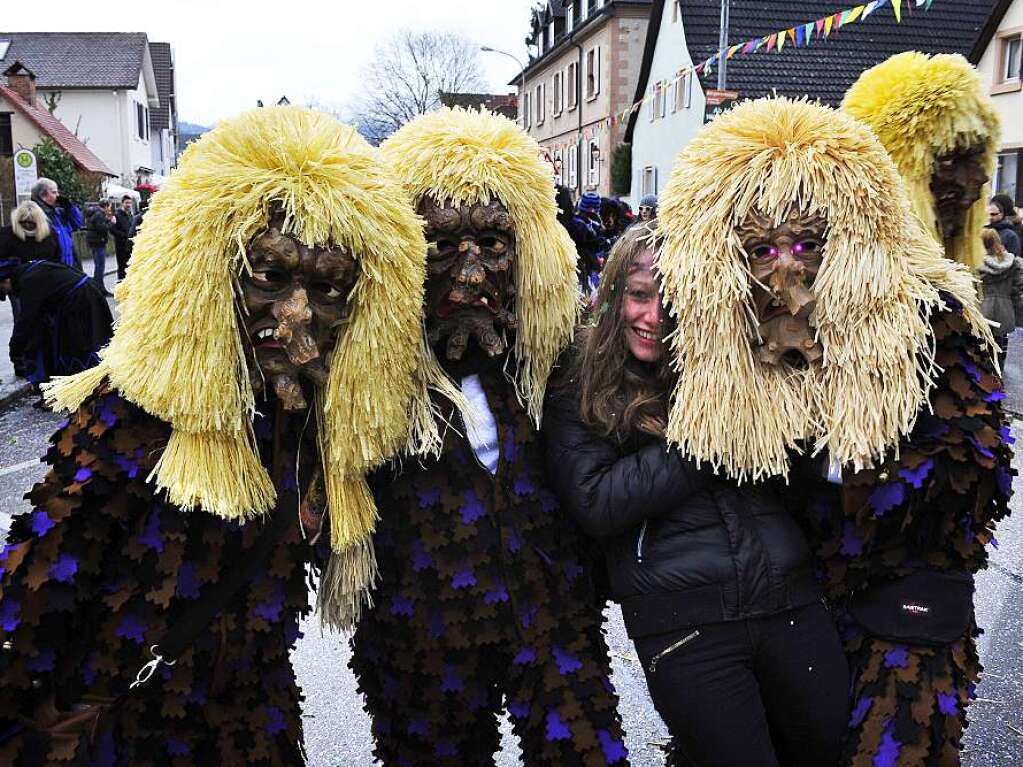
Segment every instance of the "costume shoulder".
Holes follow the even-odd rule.
[[[883,563],[898,570],[910,569],[918,556],[930,567],[975,571],[986,565],[985,545],[992,540],[994,524],[1007,515],[1014,471],[1011,467],[1013,441],[1002,406],[1004,390],[990,353],[972,333],[959,305],[945,296],[947,309],[932,316],[936,374],[929,401],[909,435],[901,440],[898,450],[882,466],[845,478],[845,514],[855,518],[855,540],[844,541],[844,550],[858,554],[864,546],[884,551]],[[846,536],[854,535],[847,525]]]

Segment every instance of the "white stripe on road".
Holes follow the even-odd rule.
[[[0,469],[0,477],[15,473],[39,464],[41,459],[35,458]]]

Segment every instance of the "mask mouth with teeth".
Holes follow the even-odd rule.
[[[748,259],[749,269],[753,279],[752,291],[757,324],[756,335],[758,342],[755,353],[761,362],[774,366],[784,365],[801,369],[819,364],[823,358],[823,348],[815,336],[815,317],[816,299],[812,287],[822,264],[827,222],[823,217],[813,214],[791,213],[779,224],[757,211],[752,211],[737,231]]]
[[[961,233],[965,225],[968,211],[980,197],[988,177],[984,167],[985,150],[983,146],[958,148],[936,158],[930,186],[934,201],[937,219],[943,238],[947,241]]]
[[[471,339],[490,357],[499,356],[507,350],[506,331],[514,331],[517,326],[514,303],[516,296],[513,275],[515,252],[514,226],[507,208],[499,201],[469,205],[439,204],[427,195],[419,204],[419,213],[426,219],[426,238],[428,242],[426,300],[427,335],[432,346],[446,339],[445,357],[450,360],[462,360]]]
[[[310,246],[281,231],[282,221],[278,215],[271,223],[270,228],[253,239],[248,250],[248,268],[238,276],[238,288],[243,308],[243,324],[250,342],[250,369],[254,391],[262,391],[266,379],[286,411],[301,411],[309,406],[302,380],[315,387],[324,386],[327,379],[327,357],[334,347],[339,329],[349,312],[349,297],[358,275],[357,263],[349,250],[338,246]]]

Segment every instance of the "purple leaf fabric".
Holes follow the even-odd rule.
[[[522,702],[513,702],[508,707],[508,711],[513,718],[521,719],[527,717],[529,713],[529,704]]]
[[[396,595],[392,601],[390,612],[393,615],[402,615],[408,617],[414,616],[414,605],[412,599],[398,595]]]
[[[878,486],[871,494],[869,500],[870,505],[874,510],[874,517],[880,517],[903,502],[905,492],[904,485],[900,482],[891,482]]]
[[[450,664],[446,664],[441,680],[441,690],[444,692],[463,692],[465,685],[463,680],[456,672],[454,666]]]
[[[146,526],[142,534],[138,538],[138,542],[144,546],[159,553],[164,552],[164,542],[161,536],[159,513],[154,510],[149,516]]]
[[[938,706],[941,713],[950,716],[954,716],[958,715],[958,703],[955,695],[938,692],[937,696]]]
[[[892,727],[890,723],[885,731],[878,751],[874,760],[873,767],[896,767],[901,747],[901,743],[894,738],[892,734]]]
[[[559,714],[555,711],[551,711],[547,713],[546,722],[547,727],[546,732],[546,737],[548,741],[555,741],[571,739],[571,731],[560,718]]]
[[[893,649],[885,653],[884,660],[886,668],[905,668],[908,664],[908,655],[907,648],[902,645],[896,645]]]
[[[481,518],[485,516],[486,511],[485,508],[472,489],[466,491],[464,496],[465,500],[460,509],[462,524],[469,525]]]
[[[194,564],[185,562],[181,565],[178,572],[176,591],[177,595],[183,598],[195,599],[199,597],[199,585],[196,568]]]
[[[451,581],[452,588],[457,590],[477,585],[477,580],[471,568],[468,568],[455,574]]]
[[[141,645],[144,640],[144,633],[145,625],[131,614],[124,616],[115,633],[118,636],[132,640]]]
[[[536,660],[536,652],[531,648],[527,647],[520,650],[513,659],[513,665],[527,665]]]
[[[856,728],[864,721],[873,703],[873,699],[866,695],[862,695],[851,714],[849,724],[849,728]]]
[[[512,490],[517,496],[522,497],[530,495],[536,492],[536,488],[528,475],[523,474],[514,481]]]
[[[441,493],[440,489],[435,488],[430,490],[420,491],[417,494],[420,508],[425,509],[437,504],[440,499]]]
[[[862,555],[864,547],[864,542],[856,533],[855,525],[851,522],[846,521],[843,526],[843,535],[841,539],[841,546],[840,551],[843,556],[855,558]]]
[[[597,732],[598,740],[601,746],[606,762],[611,764],[628,759],[628,751],[620,740],[614,739],[606,730],[600,729]]]
[[[65,554],[58,558],[57,562],[52,565],[49,571],[49,576],[58,581],[64,583],[68,583],[72,581],[78,569],[78,563],[76,558]]]
[[[265,729],[266,733],[271,736],[275,736],[286,729],[286,723],[283,714],[280,709],[274,706],[266,706],[268,720]]]
[[[904,469],[899,472],[900,477],[917,489],[922,488],[924,480],[928,477],[934,466],[934,461],[929,458],[924,461],[914,470]]]
[[[563,676],[574,672],[578,670],[582,667],[582,663],[571,654],[556,646],[552,649],[552,652],[560,674]]]
[[[80,467],[76,472],[73,477],[76,482],[83,483],[90,479],[93,473],[92,470],[87,467]]]
[[[51,519],[43,509],[38,509],[33,512],[31,525],[33,533],[39,537],[44,536],[48,531],[54,527],[56,523]]]

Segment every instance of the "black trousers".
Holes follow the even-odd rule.
[[[837,764],[849,709],[849,678],[846,660],[831,616],[819,602],[766,617],[695,626],[667,634],[635,639],[653,701],[674,739],[676,764],[688,767],[829,767]]]
[[[132,253],[133,243],[131,239],[117,237],[115,240],[115,250],[117,266],[117,276],[119,281],[124,279],[126,270]]]

